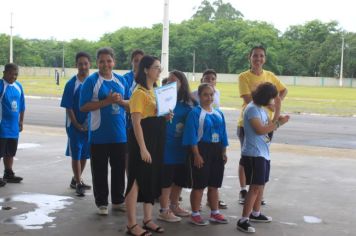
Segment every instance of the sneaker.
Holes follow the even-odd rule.
[[[179,202],[182,202],[183,200],[183,199],[180,195],[179,197]]]
[[[171,204],[170,209],[173,213],[175,215],[181,217],[186,217],[190,216],[190,212],[189,211],[182,208],[178,205],[176,206],[172,206]]]
[[[160,212],[157,218],[159,219],[157,220],[160,220],[168,222],[179,222],[183,219],[182,218],[177,216],[170,210],[165,210],[167,211],[160,211]]]
[[[199,215],[195,216],[191,216],[191,223],[199,226],[205,226],[209,224],[209,222],[205,220],[200,216],[202,215]]]
[[[240,221],[242,220],[238,220],[237,225],[237,229],[243,232],[248,233],[255,233],[255,228],[251,226],[251,223],[250,225],[249,220],[247,220],[243,222]]]
[[[263,198],[261,201],[261,205],[266,205],[267,204],[265,200]]]
[[[243,204],[242,205],[244,204],[247,193],[247,190],[241,190],[239,194],[239,204]]]
[[[92,187],[89,185],[85,184],[83,180],[81,180],[81,184],[82,184],[85,190],[91,190]]]
[[[78,184],[76,186],[76,195],[80,197],[86,196],[85,195],[85,189],[82,183]]]
[[[20,183],[23,179],[24,178],[15,175],[15,173],[11,170],[5,170],[4,173],[3,180],[4,180],[8,183]]]
[[[225,216],[219,213],[215,214],[211,214],[209,220],[211,222],[223,224],[227,224],[228,222],[228,220],[224,217]]]
[[[70,188],[75,189],[76,189],[76,181],[74,180],[74,176],[71,180],[70,184]]]
[[[100,215],[104,215],[102,216],[107,215],[108,215],[108,207],[106,206],[99,206],[98,209],[98,214]]]
[[[127,209],[125,204],[123,203],[119,203],[121,204],[112,204],[112,210],[115,211],[126,212]]]
[[[255,222],[268,223],[272,221],[272,217],[268,216],[266,216],[261,213],[260,215],[256,217],[251,214],[250,215],[249,217],[251,222]]]
[[[226,203],[224,201],[220,200],[219,201],[218,203],[219,209],[227,209],[228,208]]]
[[[0,187],[1,187],[5,186],[7,182],[1,178],[0,179]]]

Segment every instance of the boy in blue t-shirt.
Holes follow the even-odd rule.
[[[135,78],[135,73],[137,72],[140,60],[141,60],[144,55],[144,51],[140,49],[137,49],[133,51],[131,55],[131,62],[132,68],[130,71],[123,75],[130,89],[130,90],[131,95],[136,85]]]
[[[88,136],[87,121],[88,112],[80,112],[79,105],[80,91],[85,80],[89,75],[89,71],[91,64],[91,60],[90,55],[84,52],[77,53],[75,58],[78,71],[77,75],[74,76],[66,83],[61,102],[61,107],[66,108],[66,129],[68,140],[66,152],[66,155],[72,157],[72,168],[74,177],[72,179],[70,185],[71,188],[76,189],[76,194],[79,196],[84,196],[86,189],[91,189],[91,186],[87,185],[82,181],[81,176],[84,170],[86,164],[86,160],[90,158],[90,148],[88,142]]]
[[[289,116],[280,116],[281,101],[276,88],[272,83],[261,83],[252,94],[252,102],[248,104],[244,111],[243,118],[245,135],[241,153],[242,157],[240,163],[244,168],[246,179],[246,183],[250,185],[244,204],[242,216],[237,223],[237,228],[243,232],[254,233],[255,230],[248,221],[267,223],[273,221],[271,217],[263,215],[260,211],[264,188],[265,183],[267,183],[269,179],[270,167],[270,159],[269,152],[270,138],[268,134],[287,122],[289,120]],[[275,112],[273,120],[269,120],[268,115],[262,106],[275,106]]]
[[[13,166],[13,160],[17,150],[19,133],[23,128],[23,123],[25,107],[25,102],[23,89],[20,83],[16,81],[17,79],[19,70],[17,65],[13,63],[5,64],[5,68],[3,72],[3,77],[0,81],[0,154],[0,158],[3,157],[4,167],[4,175],[2,180],[0,177],[0,187],[4,186],[7,183],[17,183],[22,182],[23,178],[15,175],[12,168]]]

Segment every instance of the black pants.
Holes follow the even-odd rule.
[[[93,184],[93,188],[96,206],[108,206],[108,197],[109,193],[108,182],[108,163],[110,163],[111,169],[111,199],[113,204],[119,204],[124,202],[125,180],[125,155],[127,147],[127,143],[111,143],[107,144],[91,144],[91,168]]]

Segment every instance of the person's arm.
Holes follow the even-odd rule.
[[[19,130],[20,132],[24,129],[23,128],[24,113],[25,113],[23,110],[21,113],[20,111],[19,124]]]
[[[194,166],[196,166],[198,168],[202,168],[204,164],[204,160],[203,159],[199,152],[198,146],[196,145],[192,145],[194,146],[191,146],[193,154],[194,162]]]
[[[279,97],[281,98],[282,102],[286,96],[288,92],[287,88],[284,89],[279,92]]]
[[[120,104],[122,102],[122,98],[120,94],[115,92],[113,94],[112,90],[107,97],[105,99],[97,101],[91,101],[86,103],[82,106],[80,107],[80,111],[83,112],[88,112],[100,109],[100,108],[116,103]]]
[[[68,109],[67,107],[66,111],[69,118],[71,122],[74,126],[77,129],[81,131],[86,131],[87,129],[79,123],[78,122],[75,116],[73,109]]]
[[[245,104],[249,104],[252,100],[252,96],[249,94],[245,95],[242,95],[241,97],[243,100]]]
[[[145,144],[143,132],[141,125],[142,114],[138,112],[135,112],[131,114],[132,121],[135,137],[139,146],[142,160],[145,162],[149,163],[153,163],[152,162],[151,156]]]

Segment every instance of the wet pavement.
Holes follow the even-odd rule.
[[[85,197],[76,197],[73,190],[69,188],[71,176],[70,159],[64,156],[66,141],[64,129],[35,126],[25,126],[25,130],[21,135],[18,152],[15,160],[14,171],[25,179],[22,184],[8,184],[0,189],[0,235],[37,235],[98,235],[102,236],[111,235],[125,235],[126,218],[124,213],[109,211],[109,216],[100,216],[96,214],[96,209],[93,198],[92,191],[88,191]],[[265,198],[268,205],[262,208],[264,213],[273,217],[273,222],[268,224],[254,224],[257,236],[302,235],[324,236],[331,235],[356,235],[356,218],[354,211],[356,204],[355,198],[356,194],[356,150],[279,144],[272,144],[272,167],[270,181],[266,187]],[[236,230],[236,221],[241,214],[242,208],[237,202],[238,186],[237,167],[240,149],[238,142],[230,139],[230,146],[228,150],[229,161],[227,165],[223,186],[220,192],[221,197],[228,205],[228,210],[221,210],[228,218],[230,223],[226,225],[211,225],[204,227],[192,226],[188,218],[179,223],[160,223],[166,230],[165,235],[246,235]],[[183,190],[183,206],[189,209],[189,190]],[[84,181],[91,183],[90,167],[84,171]],[[138,204],[138,222],[142,221],[142,206]],[[210,211],[204,204],[202,213],[206,218]],[[155,209],[156,217],[158,210],[157,203]],[[0,174],[4,166],[0,165]]]

